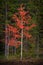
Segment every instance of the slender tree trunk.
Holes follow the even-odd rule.
[[[6,13],[6,17],[5,26],[5,55],[8,59],[9,51],[8,39],[7,27],[7,2],[5,2],[6,6],[5,4],[6,8],[5,7],[6,11],[5,9]]]
[[[23,58],[23,29],[22,27],[21,34],[21,61]],[[23,22],[20,23],[23,24]]]

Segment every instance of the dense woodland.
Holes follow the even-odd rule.
[[[29,11],[29,15],[32,17],[32,22],[38,25],[29,32],[33,35],[34,39],[33,39],[33,42],[31,42],[28,40],[26,41],[26,43],[24,44],[24,51],[26,51],[26,52],[29,51],[29,54],[27,54],[27,56],[26,55],[25,53],[23,55],[24,57],[27,57],[28,55],[34,57],[35,56],[35,57],[37,56],[37,57],[43,57],[43,52],[42,52],[43,51],[43,18],[42,17],[43,17],[43,7],[42,6],[43,5],[43,0],[0,0],[0,57],[1,55],[4,55],[5,52],[5,33],[4,33],[4,30],[5,30],[5,25],[6,25],[6,8],[7,8],[7,23],[14,26],[15,23],[13,22],[13,20],[12,20],[12,15],[17,12],[17,9],[22,3],[25,4],[25,7],[27,7],[25,9]],[[19,54],[19,51],[20,51],[20,47],[19,48],[17,48],[17,54]],[[6,3],[7,3],[7,7],[6,7]],[[32,52],[30,52],[32,48]],[[35,37],[36,37],[36,40]],[[35,56],[36,53],[36,56]],[[27,43],[29,43],[27,44]],[[13,48],[14,49],[14,47]],[[35,50],[33,51],[33,50]],[[12,48],[12,47],[11,47]],[[14,51],[14,50],[13,50]],[[34,55],[34,56],[33,55]]]

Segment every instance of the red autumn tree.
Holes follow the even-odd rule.
[[[23,39],[25,37],[25,38],[30,39],[32,36],[28,31],[30,30],[37,25],[33,23],[31,24],[29,20],[31,20],[31,16],[30,16],[28,11],[25,11],[25,8],[22,3],[22,5],[20,5],[20,8],[18,8],[18,12],[13,14],[12,19],[15,23],[16,24],[16,27],[19,30],[19,35],[16,35],[16,34],[13,35],[19,38],[20,37],[21,38],[21,42],[20,45],[21,45],[21,59],[22,59]],[[12,31],[12,32],[14,32]],[[20,36],[20,35],[22,35]],[[20,41],[19,41],[20,42]],[[17,44],[18,44],[18,43]]]
[[[22,30],[23,28],[23,35],[28,38],[31,38],[33,36],[27,32],[32,29],[32,28],[36,26],[36,24],[32,24],[28,21],[31,20],[31,15],[30,17],[29,12],[24,10],[25,8],[24,6],[23,8],[23,3],[20,7],[19,9],[18,7],[18,13],[13,14],[12,19],[15,23],[19,30]],[[28,25],[31,24],[30,26]]]
[[[13,46],[15,46],[17,49],[21,44],[21,60],[22,58],[22,53],[23,45],[23,41],[24,37],[28,39],[29,39],[33,36],[29,33],[29,29],[30,31],[34,26],[35,28],[36,24],[31,24],[29,20],[31,20],[31,16],[30,16],[28,11],[25,11],[25,7],[22,5],[24,4],[20,5],[20,8],[18,8],[18,12],[13,14],[12,19],[14,21],[15,25],[14,27],[10,25],[7,25],[7,32],[9,33],[10,31],[10,35],[11,37],[8,43],[8,45]],[[17,39],[21,38],[21,41]]]

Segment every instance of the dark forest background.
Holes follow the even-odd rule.
[[[5,48],[5,33],[4,32],[5,28],[6,14],[6,1],[7,3],[7,20],[9,24],[13,24],[11,21],[11,17],[14,12],[17,12],[17,8],[19,7],[21,3],[24,3],[26,7],[26,10],[27,8],[30,12],[31,18],[32,16],[32,21],[38,24],[37,28],[38,29],[33,31],[35,31],[34,35],[36,35],[40,38],[38,38],[38,43],[36,39],[37,44],[39,44],[39,51],[41,51],[40,55],[38,56],[42,55],[40,56],[43,56],[43,5],[42,7],[43,3],[43,0],[0,0],[0,56],[4,54]],[[38,47],[37,46],[37,48],[38,48]]]

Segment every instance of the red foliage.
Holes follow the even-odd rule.
[[[23,9],[26,7],[23,7],[23,3],[20,7],[21,8],[18,8],[19,13],[18,11],[19,16],[17,16],[16,12],[14,15],[13,13],[12,19],[13,19],[15,23],[18,28],[17,30],[17,28],[10,25],[6,25],[9,27],[5,30],[10,31],[13,33],[13,37],[14,37],[16,38],[15,39],[14,38],[11,38],[11,41],[10,39],[8,44],[12,46],[15,46],[17,49],[21,43],[20,41],[15,40],[16,39],[17,38],[21,38],[21,36],[22,35],[18,34],[15,33],[19,33],[18,29],[22,30],[22,28],[24,32],[23,33],[26,38],[30,39],[32,36],[32,35],[27,32],[32,29],[32,28],[36,26],[36,24],[33,24],[29,26],[27,25],[31,23],[27,20],[30,19],[31,21],[31,16],[26,14],[30,13],[27,11],[27,12]],[[26,27],[25,25],[26,23]],[[27,15],[27,16],[26,17],[26,15]]]
[[[17,41],[13,38],[11,38],[11,41],[10,39],[8,45],[13,46],[15,46],[17,49],[18,47],[21,43],[20,41]]]
[[[31,30],[34,26],[35,28],[36,24],[33,24],[29,26],[25,26],[26,31],[27,30]]]
[[[16,45],[16,49],[17,48],[21,45],[21,42],[19,40]]]
[[[7,30],[10,31],[12,31],[14,33],[18,33],[19,32],[16,27],[14,27],[10,25],[9,24]]]
[[[15,46],[16,43],[14,39],[12,37],[11,41],[10,39],[8,44],[11,46]]]
[[[26,26],[25,29],[28,30],[30,29],[29,26]]]
[[[25,37],[27,38],[31,38],[33,36],[27,32],[24,32]]]
[[[21,17],[25,16],[28,12],[26,12],[23,10],[21,11],[19,11]]]
[[[22,37],[18,34],[14,34],[12,35],[16,38],[20,38]]]
[[[36,24],[33,24],[32,23],[31,28],[36,27]]]
[[[17,26],[21,29],[25,28],[24,27],[24,25],[20,23],[18,23]]]

